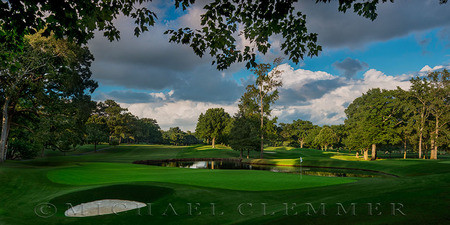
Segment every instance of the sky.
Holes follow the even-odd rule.
[[[277,57],[286,58],[278,69],[282,70],[283,85],[280,89],[280,98],[273,107],[272,115],[278,117],[278,122],[288,123],[298,119],[307,120],[319,125],[342,124],[346,118],[344,110],[355,99],[372,88],[394,89],[398,87],[408,90],[410,78],[445,68],[450,68],[450,4],[439,5],[439,0],[399,0],[378,5],[378,17],[374,22],[349,11],[345,13],[339,12],[337,2],[316,4],[314,0],[304,0],[297,4],[295,8],[306,15],[308,31],[318,33],[318,42],[323,49],[319,56],[305,59],[296,65],[281,53],[279,46],[282,40],[278,35],[269,39],[273,47],[266,55],[258,55],[259,63],[270,63]],[[93,94],[93,99],[97,101],[112,99],[140,118],[155,118],[163,130],[178,126],[185,131],[194,131],[199,115],[208,109],[222,107],[231,115],[236,114],[238,101],[248,84],[254,84],[255,78],[243,63],[234,64],[227,70],[220,71],[210,63],[214,60],[210,56],[199,57],[187,46],[168,42],[169,37],[163,31],[185,27],[198,28],[205,1],[199,1],[187,10],[175,9],[172,1],[159,0],[149,3],[148,7],[158,14],[157,23],[147,32],[138,37],[133,36],[134,22],[126,17],[118,17],[115,22],[121,33],[120,41],[110,42],[99,33],[87,44],[96,59],[92,65],[93,79],[99,82],[99,87]],[[246,41],[243,37],[237,37],[238,45],[242,46]]]

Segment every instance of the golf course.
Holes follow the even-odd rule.
[[[450,220],[450,158],[442,154],[439,160],[401,159],[382,159],[374,161],[366,161],[356,158],[354,153],[280,147],[272,147],[265,150],[264,159],[258,159],[259,152],[252,152],[249,159],[243,159],[244,163],[296,166],[297,172],[285,173],[261,170],[225,169],[195,169],[134,164],[137,160],[191,159],[196,158],[239,159],[239,152],[220,145],[213,149],[207,145],[181,146],[151,145],[123,145],[112,147],[105,145],[96,146],[101,150],[93,153],[93,145],[86,145],[77,151],[66,155],[50,151],[42,158],[19,161],[8,161],[0,166],[0,224],[280,224],[447,224]],[[124,212],[84,217],[68,217],[63,213],[75,205],[105,199],[118,199],[146,203],[145,207]],[[371,177],[357,176],[327,176],[307,175],[306,171],[316,167],[326,167],[329,172],[338,167],[341,172],[360,174],[379,174]]]

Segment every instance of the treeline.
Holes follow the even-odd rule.
[[[100,143],[108,143],[111,145],[118,145],[122,143],[133,144],[145,143],[146,144],[162,144],[187,145],[202,143],[189,131],[185,132],[178,127],[173,127],[166,131],[161,130],[156,120],[148,118],[139,118],[131,113],[126,108],[122,108],[119,104],[112,100],[105,100],[107,101],[97,103],[95,109],[92,114],[88,119],[86,123],[86,143],[90,143],[96,145]]]
[[[411,88],[407,91],[399,88],[395,90],[372,89],[357,98],[349,105],[345,111],[347,118],[343,125],[319,126],[309,121],[295,120],[291,123],[284,123],[276,124],[276,118],[268,119],[270,112],[270,105],[266,103],[263,107],[266,113],[263,126],[260,125],[261,118],[260,107],[257,103],[258,92],[257,88],[247,88],[247,92],[240,98],[239,111],[233,118],[222,109],[208,109],[205,114],[200,115],[196,130],[197,136],[207,142],[214,144],[218,139],[222,144],[230,145],[233,149],[241,151],[241,158],[243,152],[256,151],[260,150],[260,144],[263,136],[265,146],[290,146],[321,149],[325,151],[330,148],[361,151],[365,159],[369,159],[369,149],[372,154],[370,158],[374,161],[377,157],[377,150],[390,153],[394,151],[402,151],[405,159],[407,151],[417,153],[417,158],[423,158],[430,153],[430,159],[437,159],[439,151],[450,151],[450,73],[446,70],[433,72],[424,77],[418,77],[411,79]]]
[[[145,118],[140,118],[134,115],[113,100],[107,100],[103,102],[86,101],[82,104],[78,102],[67,103],[61,104],[53,109],[51,114],[32,117],[16,116],[17,120],[21,125],[12,127],[9,142],[9,150],[7,155],[7,159],[15,159],[32,158],[44,153],[46,149],[64,152],[76,151],[79,146],[85,144],[93,144],[95,152],[99,143],[112,145],[129,144],[154,144],[189,145],[203,143],[198,140],[194,134],[189,131],[185,132],[178,127],[173,127],[166,131],[162,130],[155,119]]]

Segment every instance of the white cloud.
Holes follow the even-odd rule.
[[[187,14],[184,15],[177,19],[181,27],[189,27],[193,29],[200,29],[202,28],[201,23],[201,15],[205,13],[207,11],[202,7],[198,5],[196,5],[189,7],[187,10]]]
[[[139,103],[133,104],[119,103],[122,107],[126,107],[133,114],[141,118],[151,118],[156,119],[158,123],[163,130],[178,126],[185,131],[189,130],[194,132],[198,118],[201,113],[205,113],[208,108],[222,108],[232,116],[238,111],[237,104],[224,105],[202,102],[197,102],[185,100],[181,101],[162,103]]]
[[[326,93],[319,98],[313,99],[306,102],[302,105],[293,105],[277,106],[277,110],[274,110],[274,115],[280,117],[279,122],[291,122],[295,119],[304,119],[312,121],[313,123],[322,125],[325,124],[339,124],[343,123],[346,117],[344,111],[348,105],[356,98],[360,96],[364,93],[373,88],[394,89],[398,86],[405,90],[409,89],[410,85],[409,79],[412,75],[393,76],[389,76],[377,70],[371,69],[364,74],[364,78],[361,80],[356,80],[350,79],[345,81],[346,83],[339,87]],[[312,74],[312,77],[319,77],[328,78],[335,76],[329,75],[324,76],[323,72],[306,71],[305,74]]]
[[[283,71],[282,76],[281,74],[284,89],[295,88],[293,89],[298,88],[312,81],[323,80],[331,80],[337,78],[337,76],[334,76],[325,72],[319,71],[313,71],[301,69],[294,70],[289,64],[283,64],[278,67],[279,70]]]
[[[150,93],[151,96],[155,98],[160,98],[162,100],[166,100],[167,98],[166,99],[166,94],[162,92],[158,92],[160,93]],[[171,95],[169,91],[169,95],[168,93],[169,97]]]
[[[445,67],[441,65],[436,66],[432,68],[428,65],[425,66],[419,71],[425,73],[431,72],[442,69]]]
[[[409,89],[410,85],[409,80],[413,75],[390,76],[373,69],[368,70],[363,76],[364,78],[360,80],[352,79],[345,79],[320,71],[312,71],[300,69],[294,70],[286,64],[281,66],[285,72],[282,77],[285,84],[280,91],[280,95],[296,91],[315,82],[331,80],[338,80],[343,83],[333,89],[325,90],[322,95],[316,98],[307,100],[300,104],[296,103],[276,105],[271,113],[279,118],[278,122],[290,123],[295,119],[300,119],[309,120],[316,124],[322,125],[327,124],[339,124],[344,122],[345,116],[344,110],[353,100],[369,90],[373,88],[394,89],[398,86],[404,89]],[[179,126],[183,130],[195,131],[195,127],[200,113],[204,113],[208,108],[224,108],[230,115],[234,115],[238,111],[237,100],[232,104],[217,104],[199,101],[183,100],[175,100],[169,97],[173,94],[173,90],[166,94],[162,93],[153,93],[152,96],[159,97],[162,101],[150,103],[134,103],[130,104],[120,103],[123,107],[127,107],[130,112],[139,117],[155,118],[162,129],[166,130],[171,127]]]

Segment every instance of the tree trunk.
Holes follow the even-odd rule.
[[[402,158],[406,159],[407,155],[407,139],[405,136],[404,145],[404,157]]]
[[[9,132],[9,124],[10,120],[8,112],[9,104],[10,100],[7,96],[5,99],[5,102],[3,106],[2,115],[2,127],[0,141],[0,163],[4,162],[6,159],[7,148],[7,144]]]
[[[263,122],[263,116],[264,112],[263,105],[263,98],[262,94],[260,92],[261,109],[261,141],[260,152],[261,150],[260,154],[260,158],[263,159],[264,143],[264,139]],[[261,88],[262,88],[261,86],[260,91],[261,92]]]
[[[249,150],[247,150],[247,159],[249,159]]]
[[[368,160],[368,149],[364,149],[363,152],[364,150],[364,160]]]
[[[212,142],[212,147],[214,150],[215,146],[215,137],[213,137]]]
[[[422,135],[422,130],[421,128],[419,135],[419,159],[423,158],[422,157],[422,137],[423,133]]]
[[[240,159],[242,159],[243,155],[243,150],[240,150]]]
[[[372,144],[371,160],[376,160],[377,155],[376,150],[376,144]]]
[[[421,119],[421,126],[419,130],[419,159],[422,158],[422,145],[423,131],[425,123],[425,106],[426,105],[422,106]]]
[[[431,149],[431,154],[430,159],[432,159],[437,160],[438,144],[438,140],[437,142],[438,138],[439,128],[439,117],[436,117],[435,129],[434,144],[434,148]]]
[[[302,138],[300,141],[300,148],[303,148],[304,142]]]

